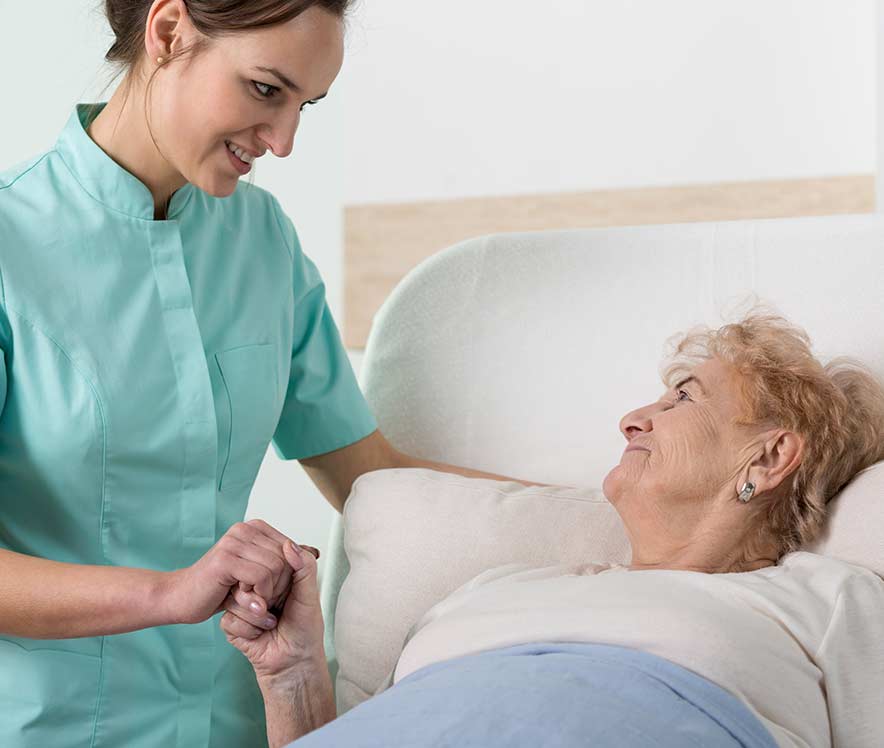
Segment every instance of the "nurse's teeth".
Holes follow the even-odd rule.
[[[252,163],[254,157],[246,153],[240,148],[235,146],[229,142],[226,142],[228,149],[236,155],[241,160],[247,163]]]

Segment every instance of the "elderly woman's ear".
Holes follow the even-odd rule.
[[[760,449],[747,468],[741,473],[735,486],[735,492],[739,495],[748,481],[754,485],[754,495],[773,492],[789,478],[799,467],[804,454],[804,438],[797,433],[783,429],[777,429],[763,433]]]

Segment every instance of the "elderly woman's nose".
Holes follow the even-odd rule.
[[[646,406],[628,413],[620,420],[620,430],[628,441],[640,433],[645,433],[653,430],[652,415],[655,411],[654,406]]]

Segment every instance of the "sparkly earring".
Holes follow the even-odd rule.
[[[743,485],[738,495],[739,500],[745,503],[749,501],[752,497],[756,488],[755,484],[747,480]]]

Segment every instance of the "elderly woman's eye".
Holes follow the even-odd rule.
[[[681,389],[676,391],[676,402],[684,401],[685,400],[690,401],[691,399],[688,393],[685,390]]]

